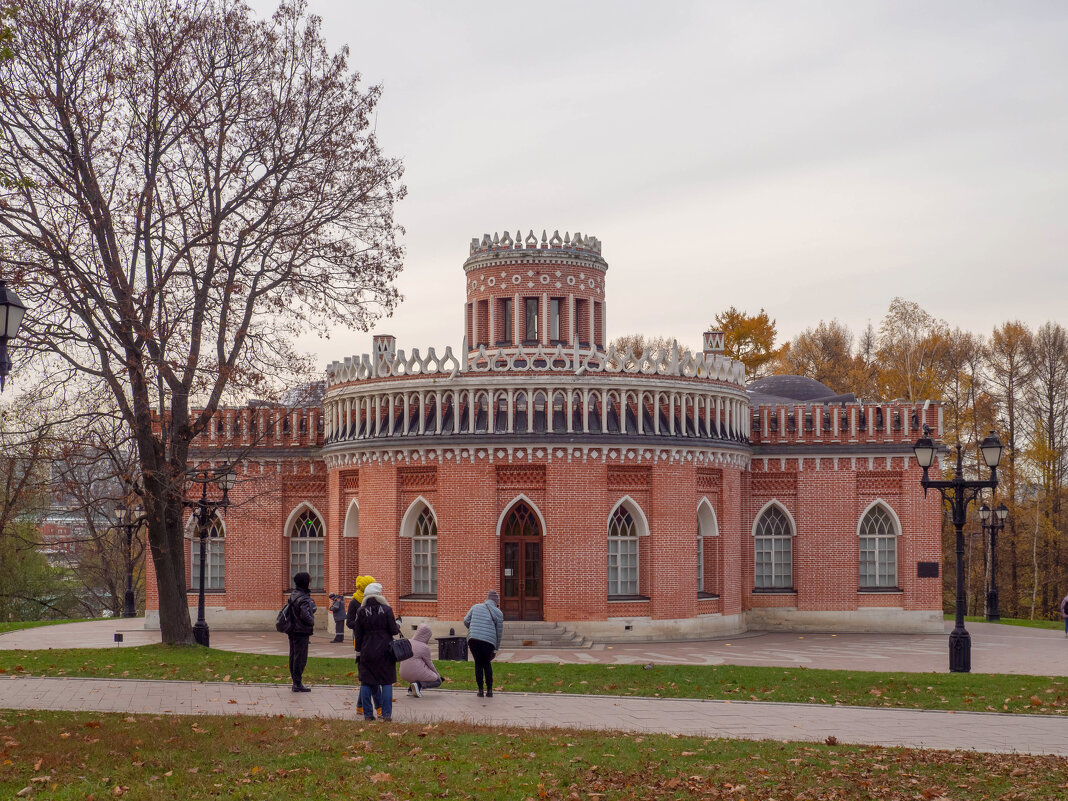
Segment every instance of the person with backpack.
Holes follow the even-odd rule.
[[[360,683],[360,704],[365,720],[374,720],[376,695],[380,699],[381,709],[381,720],[388,722],[392,720],[392,687],[397,678],[396,667],[392,654],[391,641],[400,631],[392,609],[385,601],[380,583],[375,582],[366,587],[362,604],[356,613],[354,622],[355,646],[358,653],[358,675]]]
[[[478,688],[477,696],[493,698],[493,682],[492,661],[499,647],[503,633],[503,614],[498,607],[500,596],[495,590],[490,590],[485,601],[471,607],[464,619],[464,624],[468,629],[468,646],[474,658],[476,683]],[[484,680],[486,688],[485,694],[483,688]]]
[[[311,688],[303,684],[302,675],[307,662],[309,640],[314,630],[314,619],[316,605],[310,594],[310,574],[306,572],[298,572],[293,578],[294,589],[291,593],[288,602],[291,620],[287,633],[289,640],[289,667],[292,680],[292,692],[310,692]]]
[[[440,687],[443,681],[432,660],[429,645],[432,632],[430,626],[421,622],[411,640],[412,657],[400,662],[400,680],[409,682],[408,694],[418,698],[422,697],[422,690]]]

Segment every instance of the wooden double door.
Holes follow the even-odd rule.
[[[520,501],[511,510],[501,530],[500,553],[501,575],[501,605],[505,620],[528,621],[542,620],[542,534],[538,517],[526,503]]]

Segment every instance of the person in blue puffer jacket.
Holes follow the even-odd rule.
[[[468,645],[475,661],[475,676],[478,689],[478,697],[493,697],[493,684],[492,661],[499,649],[503,631],[503,613],[498,607],[501,596],[494,590],[490,590],[485,602],[472,606],[464,618],[464,624],[468,629]]]

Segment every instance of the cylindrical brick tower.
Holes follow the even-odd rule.
[[[605,349],[605,274],[608,266],[601,256],[601,244],[595,237],[555,232],[550,239],[544,230],[540,242],[531,230],[525,240],[517,233],[514,240],[507,232],[472,240],[469,257],[464,265],[467,281],[467,292],[465,337],[470,352],[495,349],[575,347]]]

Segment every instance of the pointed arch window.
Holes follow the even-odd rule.
[[[759,519],[755,528],[754,546],[755,588],[759,590],[777,590],[792,589],[792,546],[793,530],[788,517],[780,507],[774,505],[767,508]]]
[[[890,512],[881,505],[875,505],[867,512],[861,522],[859,529],[859,585],[861,589],[895,588],[897,583],[897,528]]]
[[[413,594],[430,595],[437,595],[437,527],[436,520],[430,509],[424,506],[416,518],[412,539],[412,590]]]
[[[639,591],[639,533],[634,517],[622,504],[617,506],[609,520],[608,533],[608,596],[636,596]]]
[[[306,572],[311,576],[310,587],[311,591],[322,591],[325,585],[324,556],[324,529],[322,521],[316,513],[306,508],[295,520],[290,532],[290,582],[297,572]]]
[[[699,594],[719,595],[719,574],[717,541],[709,538],[718,537],[718,523],[713,509],[707,501],[702,501],[698,508],[697,519],[697,552],[698,574],[697,590]]]
[[[501,535],[509,537],[540,537],[540,526],[537,516],[528,504],[521,501],[514,505],[501,530]]]
[[[205,541],[205,562],[204,585],[205,591],[225,591],[225,527],[219,516],[215,515],[210,523]],[[191,542],[191,578],[189,586],[193,590],[200,590],[200,552],[199,531],[195,530]]]

